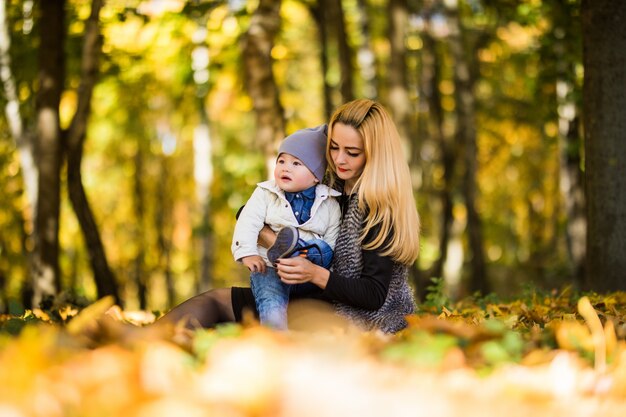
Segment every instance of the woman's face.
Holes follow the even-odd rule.
[[[364,146],[363,140],[357,130],[350,126],[340,123],[335,123],[332,129],[332,136],[330,139],[330,155],[336,169],[336,173],[339,178],[345,181],[345,187],[347,191],[351,191],[355,183],[359,178],[362,173],[366,162]]]

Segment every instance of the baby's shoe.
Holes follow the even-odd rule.
[[[274,265],[278,259],[289,257],[293,252],[296,249],[299,238],[299,234],[298,229],[292,226],[286,226],[278,232],[275,243],[268,249],[267,256],[269,261]]]

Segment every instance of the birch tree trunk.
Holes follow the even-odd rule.
[[[197,285],[197,289],[198,293],[206,291],[211,288],[213,284],[212,275],[214,260],[214,246],[213,229],[210,221],[212,216],[211,209],[211,197],[210,190],[213,179],[211,142],[209,120],[204,105],[204,99],[198,99],[198,107],[200,114],[200,123],[196,128],[194,134],[194,174],[197,190],[196,194],[201,216],[200,239],[200,273]]]
[[[38,169],[35,160],[33,137],[24,127],[24,123],[20,109],[20,102],[17,92],[16,84],[10,56],[11,42],[9,28],[7,4],[6,0],[0,0],[0,76],[6,101],[5,113],[9,129],[19,155],[19,159],[27,202],[23,217],[25,230],[34,230],[34,214],[37,206],[38,184]],[[32,254],[27,245],[23,243],[23,248],[27,258],[27,266],[29,277],[32,272]]]
[[[212,213],[211,209],[212,201],[211,188],[213,181],[213,149],[209,116],[206,105],[206,100],[209,90],[209,65],[210,59],[207,41],[206,19],[197,20],[196,32],[194,36],[194,48],[192,54],[192,67],[194,71],[194,79],[196,86],[196,101],[199,122],[194,131],[194,174],[197,202],[200,213],[200,225],[199,231],[200,249],[200,274],[197,281],[197,293],[206,291],[213,286],[214,252],[214,229],[212,225]]]
[[[582,283],[584,274],[584,265],[586,246],[586,227],[584,185],[583,173],[581,169],[581,133],[579,129],[580,120],[576,104],[571,98],[570,93],[573,89],[572,84],[563,76],[557,80],[557,102],[559,109],[559,150],[560,158],[559,181],[566,217],[566,227],[565,234],[568,256],[575,282]],[[573,66],[567,65],[573,73]]]
[[[39,79],[39,88],[36,99],[36,111],[37,163],[39,168],[37,202],[35,221],[35,249],[33,257],[34,276],[33,287],[33,306],[37,307],[44,299],[55,296],[60,289],[60,274],[58,261],[59,249],[58,233],[59,229],[60,199],[61,134],[59,114],[59,104],[64,85],[65,72],[64,63],[65,17],[65,0],[48,0],[40,2],[41,12],[40,18]]]
[[[7,19],[7,4],[6,0],[0,0],[0,76],[2,80],[6,102],[5,109],[5,113],[11,135],[19,152],[20,162],[28,204],[32,211],[36,206],[37,200],[37,168],[34,155],[33,140],[32,136],[26,133],[20,109],[20,102],[17,92],[16,84],[11,62],[10,49],[11,42],[9,30],[9,23]]]
[[[559,182],[566,220],[565,236],[568,259],[574,280],[579,287],[583,285],[586,244],[586,228],[584,182],[584,175],[581,165],[581,154],[583,146],[582,135],[580,127],[581,111],[580,100],[575,92],[576,84],[576,74],[574,60],[578,55],[579,40],[577,26],[571,21],[579,6],[565,2],[557,2],[551,11],[554,21],[554,34],[562,33],[562,36],[555,36],[553,49],[555,54],[556,76],[556,92],[558,123],[560,164],[559,169]],[[575,47],[576,52],[572,51]]]

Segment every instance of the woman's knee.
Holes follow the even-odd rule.
[[[206,298],[206,302],[210,304],[212,308],[218,315],[218,321],[223,322],[231,322],[236,320],[234,315],[230,288],[218,288],[209,290],[199,296]]]
[[[174,324],[184,322],[186,326],[191,328],[206,327],[212,327],[216,324],[235,320],[232,305],[230,288],[221,288],[207,291],[197,295],[176,306],[160,319],[158,322]]]

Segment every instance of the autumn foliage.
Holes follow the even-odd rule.
[[[151,332],[150,326],[121,325],[122,321],[150,322],[153,315],[124,312],[104,299],[79,312],[69,306],[52,311],[28,311],[20,316],[3,315],[0,347],[0,416],[235,416],[435,415],[439,416],[560,415],[574,416],[623,415],[626,410],[626,294],[575,296],[565,291],[557,294],[534,294],[507,303],[486,298],[469,298],[445,306],[426,301],[415,316],[409,316],[409,327],[398,335],[387,336],[374,332],[361,332],[312,305],[295,305],[290,312],[292,330],[285,334],[264,328],[250,320],[244,325],[225,325],[212,329],[168,334]],[[108,332],[97,324],[105,319],[133,331],[127,334]]]

